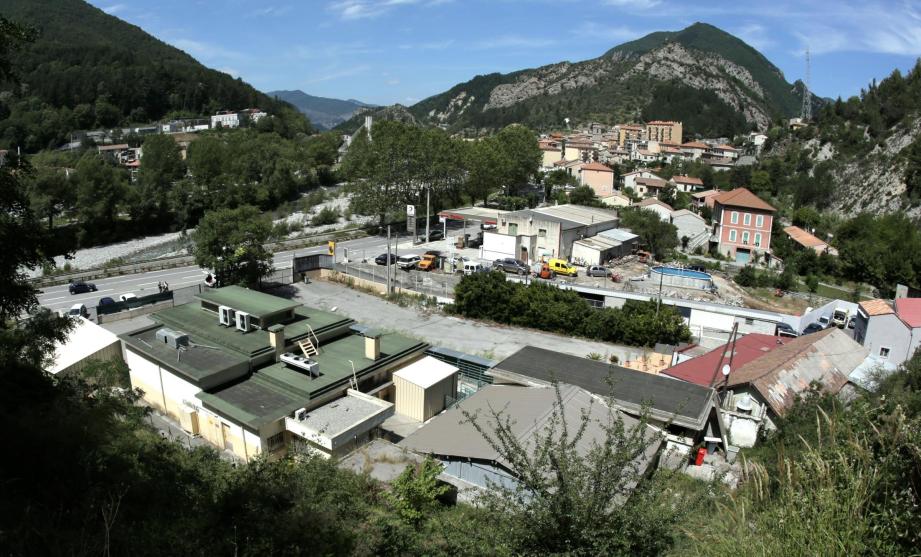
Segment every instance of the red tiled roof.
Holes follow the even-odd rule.
[[[869,316],[874,316],[885,315],[894,313],[894,311],[887,301],[880,299],[875,299],[873,300],[863,301],[859,303],[860,308]]]
[[[721,195],[723,193],[721,190],[713,189],[714,190],[709,190],[701,192],[692,193],[691,196],[697,199],[702,199],[717,195]]]
[[[921,327],[921,298],[901,298],[895,300],[895,311],[899,318],[911,328],[917,328]]]
[[[672,176],[672,180],[676,182],[699,185],[703,185],[703,181],[699,178],[681,175]]]
[[[591,162],[582,165],[581,168],[583,170],[588,170],[605,172],[609,172],[613,173],[613,170],[609,167],[601,163],[597,162]]]
[[[730,353],[727,349],[726,358],[722,359],[723,345],[705,354],[681,363],[662,371],[663,374],[686,381],[709,387],[715,373],[718,382],[723,379],[720,369],[724,363],[729,362]],[[777,337],[770,335],[753,333],[741,337],[736,341],[734,353],[732,356],[733,368],[737,369],[779,346]]]
[[[689,149],[710,149],[709,145],[699,142],[689,142],[681,145],[681,147]]]
[[[808,232],[796,226],[789,226],[784,228],[784,232],[796,242],[804,247],[813,248],[827,245],[827,243]]]
[[[731,206],[740,207],[763,210],[774,212],[776,209],[762,200],[746,188],[737,188],[723,193],[715,198],[715,202],[725,206]]]

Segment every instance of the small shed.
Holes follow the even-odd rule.
[[[396,394],[395,412],[399,414],[423,422],[445,409],[447,399],[456,397],[458,368],[430,356],[425,357],[395,372],[393,378]]]

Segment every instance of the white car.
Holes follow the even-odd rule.
[[[419,255],[411,254],[406,255],[402,255],[398,257],[397,262],[398,267],[404,270],[410,270],[416,267],[416,265],[420,262],[421,258]]]
[[[120,296],[119,299],[122,302],[130,302],[135,301],[137,300],[137,296],[135,294],[131,293],[127,293]]]

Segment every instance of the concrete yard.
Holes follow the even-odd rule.
[[[533,330],[480,322],[409,307],[404,308],[375,296],[351,289],[345,286],[324,281],[313,281],[309,284],[294,284],[295,299],[307,305],[339,312],[365,324],[381,329],[398,331],[406,335],[416,337],[431,344],[497,360],[507,357],[525,345],[533,345],[582,357],[594,352],[604,356],[615,355],[622,361],[633,359],[642,353],[643,349],[562,336]]]

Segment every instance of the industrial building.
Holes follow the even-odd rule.
[[[197,302],[151,313],[154,324],[120,336],[133,387],[143,390],[143,401],[180,424],[183,429],[246,461],[264,452],[278,457],[292,446],[300,446],[324,456],[339,456],[370,436],[376,426],[393,414],[394,389],[391,380],[392,372],[423,357],[427,344],[393,333],[378,333],[355,323],[351,319],[274,296],[234,286],[199,293]]]
[[[492,260],[503,258],[513,258],[528,262],[549,258],[569,259],[572,255],[573,245],[577,240],[594,236],[600,232],[618,227],[619,219],[615,211],[610,210],[568,204],[510,212],[499,216],[496,231],[484,233],[482,258]]]

